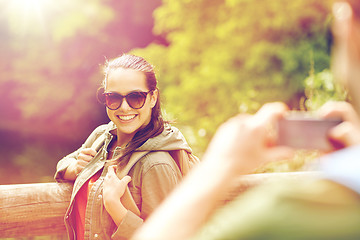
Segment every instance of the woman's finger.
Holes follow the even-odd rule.
[[[88,162],[92,160],[94,158],[92,156],[86,155],[82,153],[79,154],[77,159],[80,160],[82,160]]]
[[[131,181],[131,177],[127,175],[125,176],[120,180],[123,181],[126,185]]]
[[[77,160],[77,165],[81,167],[82,168],[84,168],[88,163],[88,161],[80,159]]]
[[[97,152],[92,148],[85,148],[83,149],[82,149],[80,153],[85,154],[83,155],[88,155],[92,157],[93,157],[95,156]]]
[[[109,166],[108,167],[108,174],[111,175],[115,175],[116,177],[116,171],[117,167],[115,165],[111,165]]]

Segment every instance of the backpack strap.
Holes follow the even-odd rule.
[[[180,170],[182,174],[182,176],[185,176],[191,169],[193,167],[198,163],[201,161],[196,157],[196,156],[191,153],[190,153],[183,149],[179,149],[181,150],[175,150],[169,151],[169,153],[172,157],[176,163]]]
[[[199,158],[185,150],[181,149],[182,150],[175,150],[169,151],[169,153],[176,163],[184,177],[196,164],[200,162]],[[141,151],[139,152],[134,152],[131,156],[129,161],[124,168],[123,167],[117,175],[120,179],[127,175],[133,166],[144,156],[150,152],[148,151]],[[128,187],[128,185],[122,197],[121,196],[121,201],[124,207],[131,211],[140,217],[140,211],[137,206],[132,196]]]
[[[122,197],[121,198],[121,202],[125,208],[131,211],[138,216],[140,216],[140,211],[137,206],[131,194],[128,185]],[[136,163],[137,161],[148,153],[148,151],[144,152],[135,152],[132,154],[128,163],[123,169],[122,168],[118,174],[117,172],[117,176],[121,179],[128,174],[131,169]],[[103,133],[94,141],[91,147],[92,148],[96,150],[94,151],[99,151],[100,149],[103,145],[106,137],[105,138],[105,133]]]
[[[143,151],[139,152],[134,152],[131,156],[129,160],[129,161],[124,168],[120,169],[120,170],[117,174],[117,176],[121,179],[128,174],[132,167],[144,156],[150,152],[148,151]],[[127,209],[131,211],[138,216],[140,216],[140,211],[137,206],[132,196],[128,186],[127,186],[125,191],[122,197],[121,198],[121,202],[124,206]]]
[[[103,145],[105,141],[105,132],[103,133],[97,138],[96,139],[91,146],[91,148],[93,148],[96,152],[100,150],[100,149]]]

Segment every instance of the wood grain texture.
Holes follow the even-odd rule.
[[[65,234],[64,216],[70,200],[72,185],[65,183],[36,183],[34,184],[26,184],[0,185],[0,237],[24,237],[31,236],[54,235]]]

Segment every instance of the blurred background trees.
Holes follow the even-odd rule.
[[[254,112],[266,101],[285,101],[293,109],[314,109],[327,99],[343,99],[344,95],[334,84],[329,69],[331,36],[329,32],[330,22],[330,2],[325,0],[261,0],[257,1],[247,0],[136,0],[132,1],[112,0],[73,1],[69,0],[54,3],[50,0],[0,0],[0,55],[0,184],[30,182],[51,181],[58,160],[79,147],[88,135],[97,125],[108,122],[103,106],[96,102],[95,92],[102,80],[101,66],[105,60],[113,58],[124,52],[130,52],[143,56],[155,65],[161,90],[165,116],[170,120],[176,120],[176,126],[181,129],[197,154],[201,156],[213,134],[220,123],[239,112]]]
[[[155,23],[154,32],[159,35],[166,36],[170,46],[161,46],[154,44],[135,52],[145,55],[153,61],[155,65],[161,66],[160,73],[167,105],[167,111],[172,113],[179,123],[190,126],[195,136],[195,145],[203,149],[220,123],[239,112],[254,112],[263,103],[269,101],[285,101],[293,108],[298,108],[304,95],[304,80],[312,69],[317,73],[329,67],[329,5],[324,1],[311,0],[301,1],[281,1],[263,0],[254,2],[250,0],[218,0],[212,1],[199,0],[195,1],[164,1],[163,5],[155,10]]]

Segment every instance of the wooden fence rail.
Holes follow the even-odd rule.
[[[0,238],[11,237],[23,237],[51,235],[60,235],[65,233],[65,226],[63,221],[66,210],[70,200],[72,185],[64,183],[37,183],[33,184],[0,185]]]
[[[0,185],[0,238],[9,238],[39,236],[53,236],[65,234],[65,227],[63,221],[64,214],[69,203],[72,188],[72,184],[62,183],[36,183],[32,184]],[[243,176],[235,181],[234,190],[224,197],[224,201],[228,201],[240,193],[252,187],[269,180],[284,181],[291,179],[299,181],[305,177],[317,175],[317,172],[294,172],[290,173],[275,173],[255,174]]]

